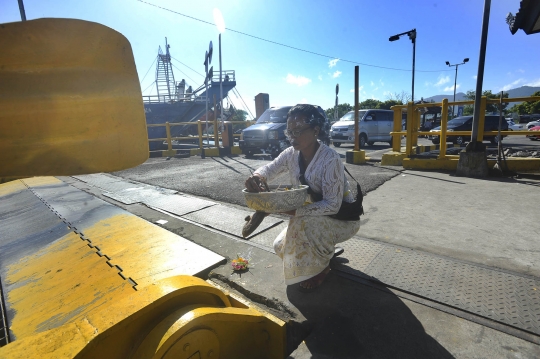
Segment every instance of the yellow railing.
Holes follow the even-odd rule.
[[[204,140],[207,136],[202,132],[203,124],[206,125],[206,121],[199,120],[196,122],[178,122],[172,123],[168,122],[161,124],[147,124],[147,127],[166,127],[166,138],[156,138],[148,139],[149,142],[161,142],[166,141],[168,147],[167,151],[172,151],[172,141],[177,140],[191,140],[198,139],[199,144],[199,148],[202,149]],[[198,136],[190,136],[172,137],[170,128],[173,126],[197,126]],[[208,137],[213,139],[215,144],[218,144],[221,137],[219,131],[217,131],[220,121],[214,120],[207,123],[214,126],[214,135],[208,135]],[[256,121],[226,121],[227,123],[236,124],[245,124],[246,128],[252,125]],[[240,134],[233,134],[233,137],[240,137]]]
[[[401,153],[401,136],[406,136],[405,154],[408,158],[413,154],[413,150],[417,145],[418,136],[424,136],[433,135],[433,132],[419,131],[420,126],[420,108],[435,107],[442,107],[441,120],[441,130],[439,134],[440,140],[440,149],[438,159],[446,159],[447,140],[446,142],[447,133],[448,111],[449,106],[462,105],[474,105],[474,101],[464,101],[448,102],[448,99],[444,99],[441,103],[414,104],[411,102],[405,105],[394,106],[390,108],[394,111],[392,137],[392,148],[393,152]],[[498,131],[484,131],[484,127],[485,115],[487,104],[497,104],[502,103],[500,99],[488,99],[483,96],[480,103],[480,115],[478,129],[478,141],[482,142],[485,135],[494,136],[498,135]],[[511,102],[540,101],[540,96],[530,96],[532,97],[504,98],[502,102],[506,103]],[[530,131],[500,131],[501,136],[524,135],[530,134]],[[402,130],[402,110],[407,108],[407,115],[406,130]],[[471,131],[454,131],[451,135],[471,135]]]

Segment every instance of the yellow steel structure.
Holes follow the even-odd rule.
[[[71,19],[39,19],[30,21],[1,24],[0,33],[0,177],[10,176],[61,175],[114,171],[132,167],[144,162],[148,157],[147,131],[141,92],[130,43],[122,34],[97,23]]]
[[[448,110],[449,106],[462,105],[472,105],[475,101],[463,101],[449,102],[446,98],[440,103],[417,104],[409,103],[405,105],[393,106],[394,116],[394,122],[392,135],[393,139],[392,151],[383,155],[381,165],[402,166],[407,169],[456,170],[459,156],[445,154],[448,146],[446,140],[447,134]],[[414,159],[410,157],[418,146],[417,139],[419,135],[434,135],[429,132],[419,132],[419,109],[428,107],[442,107],[441,128],[439,135],[440,143],[439,155],[437,159]],[[540,159],[532,158],[508,158],[505,163],[510,171],[536,171],[540,169]],[[485,136],[496,136],[499,131],[484,131],[485,111],[488,104],[500,103],[500,100],[488,99],[485,96],[481,98],[478,140],[482,141]],[[540,96],[530,96],[532,97],[505,98],[503,102],[540,101]],[[501,136],[521,136],[530,134],[530,131],[501,131]],[[407,108],[407,127],[405,131],[401,130],[401,113],[403,108]],[[470,135],[472,131],[454,131],[451,135]],[[404,150],[400,147],[400,136],[406,136],[406,144]],[[488,166],[493,167],[497,161],[488,159]]]
[[[9,234],[11,243],[0,236],[0,270],[4,301],[10,312],[9,330],[12,340],[0,349],[0,358],[282,358],[286,351],[285,322],[252,306],[197,277],[184,275],[178,264],[192,256],[197,245],[186,240],[180,243],[176,235],[115,207],[99,212],[101,204],[76,202],[81,195],[56,177],[33,177],[0,184],[0,228]],[[41,19],[0,25],[0,178],[45,175],[68,175],[119,170],[140,164],[148,158],[148,140],[141,94],[130,44],[120,33],[98,24],[74,19]],[[44,193],[61,200],[56,204],[66,212],[76,213],[77,225],[84,226],[84,236],[38,193]],[[51,230],[31,227],[34,221],[49,225]],[[6,260],[1,251],[6,248],[13,254]]]

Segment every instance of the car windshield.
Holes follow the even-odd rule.
[[[351,111],[344,115],[340,120],[341,121],[354,121],[354,111]],[[364,116],[367,111],[359,111],[359,119],[360,119]]]
[[[287,114],[290,108],[291,107],[283,107],[285,108],[271,109],[267,109],[260,117],[257,121],[256,123],[258,124],[265,123],[286,123],[287,119]]]
[[[449,121],[448,120],[448,125],[451,126],[457,126],[462,125],[470,120],[470,118],[455,118],[457,119],[453,119]]]

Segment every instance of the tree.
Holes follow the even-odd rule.
[[[491,113],[499,113],[499,103],[488,103],[486,106],[486,112]],[[484,90],[481,94],[489,99],[499,99],[501,94],[493,94],[491,90]],[[476,96],[476,91],[470,90],[465,93],[465,98],[469,100],[474,101]],[[464,115],[472,115],[474,112],[474,105],[466,105],[464,108]],[[505,112],[506,108],[507,108],[508,104],[503,102],[502,105],[501,112]],[[502,98],[508,98],[508,93],[504,93]]]
[[[382,102],[378,100],[374,99],[367,99],[359,103],[359,108],[362,109],[375,109],[379,108],[380,104],[382,104]]]
[[[338,119],[342,117],[348,112],[354,110],[353,106],[347,103],[341,103],[343,104],[338,104]],[[334,107],[326,109],[325,112],[330,121],[334,121],[335,111],[335,105]]]
[[[402,105],[408,103],[411,99],[412,95],[404,91],[400,92],[402,93],[390,93],[387,97],[388,100],[394,100],[398,102]]]
[[[240,121],[245,122],[247,117],[247,112],[243,110],[239,109],[235,109],[233,114],[229,121]],[[246,124],[233,124],[233,132],[235,132],[246,127]]]
[[[379,104],[379,109],[388,109],[388,110],[393,106],[399,105],[403,105],[403,103],[397,100],[389,99]]]

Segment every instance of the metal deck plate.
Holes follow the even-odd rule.
[[[335,260],[334,268],[351,274],[363,277],[367,276],[395,288],[405,291],[521,329],[540,335],[540,280],[491,269],[426,253],[360,239],[354,238],[342,244],[346,251],[343,256]]]
[[[144,203],[152,207],[155,207],[170,213],[180,216],[212,206],[216,205],[217,203],[197,198],[178,195],[170,195],[155,198]]]
[[[242,238],[242,228],[245,222],[245,217],[253,214],[253,211],[249,211],[237,209],[221,205],[216,205],[183,216],[185,218],[205,225]],[[254,235],[271,227],[278,223],[282,222],[282,220],[268,216],[263,221],[254,233]]]
[[[273,247],[273,243],[278,235],[288,226],[288,220],[275,226],[263,232],[258,232],[254,235],[247,238],[248,242],[256,243],[269,248],[274,253]],[[272,217],[267,217],[263,220],[263,224],[267,219]]]

